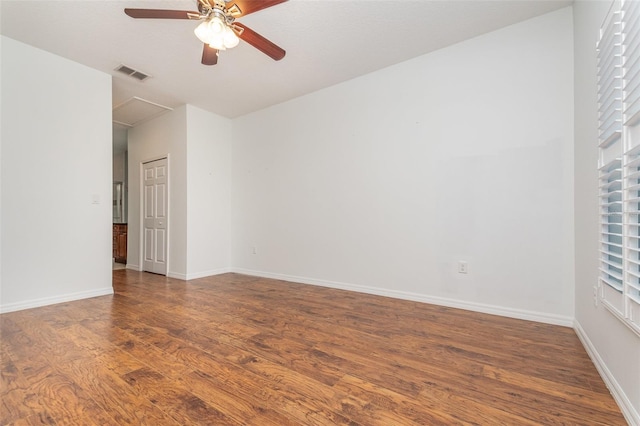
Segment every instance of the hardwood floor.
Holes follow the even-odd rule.
[[[185,282],[127,270],[113,271],[115,295],[95,298],[0,315],[2,336],[2,378],[0,424],[7,425],[57,424],[62,425],[443,425],[462,424],[497,425],[625,425],[624,419],[572,329],[381,297],[233,274]]]

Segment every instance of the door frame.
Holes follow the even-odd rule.
[[[166,276],[169,277],[170,273],[170,253],[171,233],[170,229],[171,225],[171,188],[170,165],[170,154],[167,154],[146,158],[142,160],[139,164],[139,226],[138,259],[139,271],[144,271],[144,185],[144,164],[160,160],[166,159],[167,163],[167,220],[166,227],[167,231],[166,244],[166,263],[167,269]]]

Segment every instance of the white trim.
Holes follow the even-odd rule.
[[[231,272],[231,268],[225,267],[227,268],[221,268],[213,270],[206,271],[193,273],[188,273],[186,279],[189,280],[197,279],[206,277],[219,275]]]
[[[171,272],[168,273],[168,277],[182,280],[187,281],[202,278],[219,275],[227,273],[233,272],[231,268],[225,267],[226,268],[221,268],[213,270],[199,272],[186,274]]]
[[[237,268],[231,268],[231,272],[254,276],[262,277],[339,289],[400,299],[420,302],[478,312],[512,318],[563,326],[572,327],[574,323],[574,317],[524,310],[447,298],[416,293],[352,284],[281,274]]]
[[[187,280],[187,275],[185,274],[172,272],[168,272],[166,276],[169,278],[177,279],[185,281]],[[144,272],[149,272],[147,271],[141,271]]]
[[[144,164],[160,160],[169,158],[169,154],[167,153],[168,154],[163,154],[151,157],[148,157],[142,160],[140,164]]]
[[[637,324],[633,322],[622,314],[619,311],[615,306],[606,299],[602,299],[603,305],[607,310],[626,326],[640,338],[640,329]],[[623,299],[623,303],[625,302]]]
[[[67,294],[30,300],[7,304],[5,305],[0,305],[0,313],[5,313],[22,310],[46,306],[61,303],[73,301],[95,297],[108,295],[112,295],[114,292],[112,287]]]
[[[134,270],[135,271],[142,272],[142,267],[138,265],[129,263],[126,264],[126,269]]]
[[[141,161],[138,166],[139,170],[138,176],[139,196],[137,201],[138,203],[139,215],[138,219],[139,225],[138,234],[139,232],[138,241],[138,245],[137,249],[138,253],[138,264],[140,268],[139,270],[142,271],[144,262],[144,216],[144,167],[145,161]],[[129,252],[127,256],[129,259]]]
[[[640,413],[636,410],[615,378],[608,368],[606,364],[597,351],[595,347],[578,321],[574,320],[574,329],[577,335],[607,387],[618,405],[627,422],[632,426],[640,426]]]

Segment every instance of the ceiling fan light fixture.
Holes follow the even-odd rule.
[[[209,22],[207,21],[203,21],[195,28],[194,33],[198,39],[204,43],[208,44],[210,36],[209,33]]]
[[[219,51],[224,50],[226,50],[226,46],[224,45],[224,41],[221,39],[215,39],[217,40],[212,40],[211,44],[210,42],[209,45],[210,47]]]
[[[219,50],[224,50],[228,48],[232,48],[238,45],[239,39],[231,27],[227,25],[227,23],[216,14],[214,17],[199,24],[194,31],[199,40],[213,48]]]
[[[216,35],[220,35],[224,33],[226,26],[225,22],[218,16],[216,14],[209,22],[209,31],[212,36]]]
[[[231,48],[236,47],[239,43],[239,39],[235,32],[231,27],[227,26],[225,30],[224,37],[224,44],[226,48]]]

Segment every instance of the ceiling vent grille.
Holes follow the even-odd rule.
[[[134,69],[125,65],[121,65],[114,70],[116,71],[125,74],[140,81],[143,81],[150,77],[149,75],[142,72]]]

